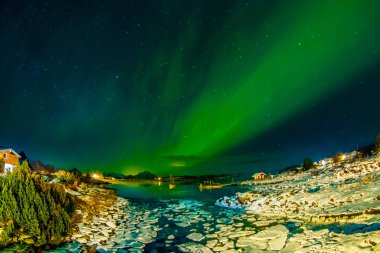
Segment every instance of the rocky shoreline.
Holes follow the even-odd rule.
[[[116,234],[116,225],[125,214],[124,208],[129,202],[125,199],[117,196],[113,190],[99,187],[88,187],[84,189],[79,188],[77,192],[69,191],[69,193],[75,195],[82,203],[82,208],[75,210],[73,228],[73,232],[70,238],[71,243],[59,249],[66,250],[71,252],[76,251],[81,252],[82,248],[86,252],[96,252],[98,247],[102,246],[105,248],[113,248],[112,239]]]
[[[256,221],[252,218],[252,225],[260,227],[276,224],[291,224],[299,230],[299,232],[289,236],[281,252],[380,252],[380,158],[375,158],[344,162],[336,164],[327,159],[320,162],[316,167],[309,171],[298,173],[285,173],[279,177],[272,180],[266,180],[259,182],[247,181],[243,184],[252,186],[252,192],[239,193],[234,196],[221,198],[217,201],[216,205],[229,208],[246,210],[248,216],[256,216]],[[255,235],[245,239],[249,245],[253,245],[259,250],[267,250],[271,247],[259,243]]]
[[[294,174],[283,174],[278,178],[257,183],[250,180],[244,183],[252,186],[252,191],[222,198],[216,202],[217,207],[207,207],[204,203],[190,200],[179,200],[156,203],[153,208],[144,204],[139,206],[104,189],[91,189],[82,197],[91,199],[91,195],[96,196],[104,208],[91,217],[84,213],[77,213],[83,216],[83,220],[77,224],[76,233],[71,236],[72,243],[66,244],[62,249],[72,252],[80,252],[85,248],[87,252],[160,252],[225,252],[366,252],[380,252],[380,201],[377,197],[380,193],[380,158],[374,158],[355,162],[336,164],[328,163],[317,167],[310,171]],[[114,194],[114,199],[108,196]],[[159,251],[155,247],[161,247]]]
[[[76,215],[83,218],[75,224],[74,232],[71,236],[71,242],[56,249],[56,251],[77,252],[114,252],[118,249],[118,252],[141,252],[145,245],[154,241],[158,229],[151,224],[158,222],[156,218],[149,217],[147,213],[134,207],[127,199],[117,196],[113,190],[101,188],[90,188],[85,192],[78,190],[81,195],[77,196],[88,204],[96,200],[95,212],[86,212],[82,210],[76,210]],[[128,251],[123,249],[128,248]]]
[[[117,224],[122,220],[125,215],[124,207],[129,203],[127,200],[119,197],[117,197],[113,204],[106,209],[91,217],[91,219],[85,219],[81,222],[76,225],[77,229],[76,233],[71,236],[72,242],[77,242],[86,246],[90,248],[95,247],[99,250],[103,248],[108,249],[112,248],[117,240],[117,237],[121,231],[117,228]]]
[[[300,173],[286,173],[274,179],[260,182],[247,181],[243,184],[253,186],[251,191],[222,198],[213,206],[200,201],[180,199],[166,200],[158,200],[150,203],[145,201],[138,202],[119,197],[111,189],[92,187],[83,187],[69,193],[76,196],[82,207],[76,211],[73,217],[73,233],[68,237],[69,242],[50,252],[203,252],[222,252],[226,253],[245,252],[380,252],[380,157],[358,161],[336,164],[323,162],[312,170]]]

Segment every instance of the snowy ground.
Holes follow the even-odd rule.
[[[374,158],[357,161],[348,161],[335,164],[330,160],[321,161],[316,168],[306,172],[296,173],[286,173],[272,180],[265,180],[261,182],[247,181],[244,185],[252,185],[252,191],[238,194],[231,197],[225,197],[217,201],[217,206],[246,210],[253,226],[266,227],[276,224],[291,224],[299,229],[296,233],[288,234],[285,246],[280,252],[380,252],[380,158]],[[270,239],[267,247],[259,244],[252,235],[250,245],[262,250],[270,249]]]

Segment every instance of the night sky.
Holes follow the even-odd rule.
[[[299,163],[306,157],[318,160],[339,151],[346,152],[371,143],[380,132],[380,1],[372,0],[332,1],[222,1],[218,0],[172,1],[68,1],[11,1],[0,1],[0,77],[2,118],[0,126],[0,145],[25,151],[30,158],[60,167],[119,172],[129,174],[147,170],[164,175],[252,172],[260,170],[276,170],[282,167]]]

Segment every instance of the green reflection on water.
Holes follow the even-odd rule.
[[[195,199],[199,201],[203,201],[209,203],[213,203],[220,197],[233,195],[237,192],[245,190],[244,188],[236,186],[227,186],[220,189],[213,189],[200,191],[199,186],[200,182],[196,181],[188,182],[177,182],[174,189],[169,189],[169,182],[149,181],[120,181],[120,182],[110,185],[109,188],[114,188],[119,196],[131,199],[150,200],[186,199]]]

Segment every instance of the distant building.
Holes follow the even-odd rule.
[[[15,166],[19,165],[20,160],[21,156],[15,151],[14,150],[9,148],[10,149],[0,149],[0,158],[2,158],[4,163],[3,166],[0,167],[0,174],[8,172],[12,172]]]
[[[265,178],[266,174],[262,172],[258,172],[260,173],[256,173],[251,177],[255,180],[263,180]]]

